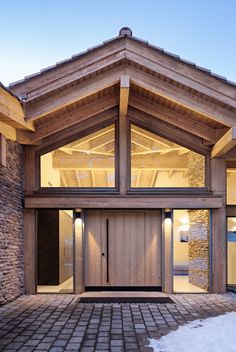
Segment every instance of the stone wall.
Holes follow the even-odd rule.
[[[189,233],[188,252],[189,258],[189,282],[207,291],[209,290],[209,247],[210,227],[209,210],[189,210],[189,218],[190,222]]]
[[[7,140],[7,167],[0,166],[0,304],[3,304],[16,298],[24,293],[24,281],[23,258],[23,190],[23,166],[24,160],[23,147],[14,141]]]
[[[189,282],[205,290],[209,290],[209,247],[210,229],[210,225],[209,210],[199,210],[189,210],[189,240],[188,244],[189,266]],[[205,183],[205,158],[197,153],[189,153],[188,157],[189,179],[189,183],[190,187],[204,187]]]

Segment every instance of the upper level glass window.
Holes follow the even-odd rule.
[[[92,188],[115,188],[115,124],[104,128],[57,149],[40,156],[41,176],[40,187],[69,187]]]
[[[182,146],[165,139],[134,125],[131,125],[131,188],[162,188],[177,187],[181,188],[186,187],[205,187],[205,157]]]
[[[228,168],[227,171],[227,204],[236,204],[236,168]]]

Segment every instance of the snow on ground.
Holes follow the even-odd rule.
[[[152,347],[154,352],[226,352],[236,352],[236,312],[231,312],[219,316],[202,320],[196,320],[189,323],[172,332],[167,335],[162,337],[158,340],[154,339],[149,339],[150,344],[147,347]]]

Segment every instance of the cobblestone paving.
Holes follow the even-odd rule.
[[[48,295],[24,296],[0,308],[0,351],[18,351],[22,352],[41,351],[59,352],[66,351],[100,352],[141,351],[151,352],[153,350],[145,346],[149,337],[158,338],[172,330],[176,329],[180,325],[192,320],[214,316],[231,311],[236,311],[236,294],[218,295],[206,295],[196,294],[182,295],[170,295],[176,304],[81,304],[77,303],[78,296],[72,295]]]

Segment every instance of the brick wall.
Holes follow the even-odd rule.
[[[24,160],[23,147],[14,141],[7,140],[7,167],[0,166],[0,304],[3,304],[14,299],[18,296],[24,293],[24,282],[23,259],[23,208],[22,204],[23,196],[23,164]]]

